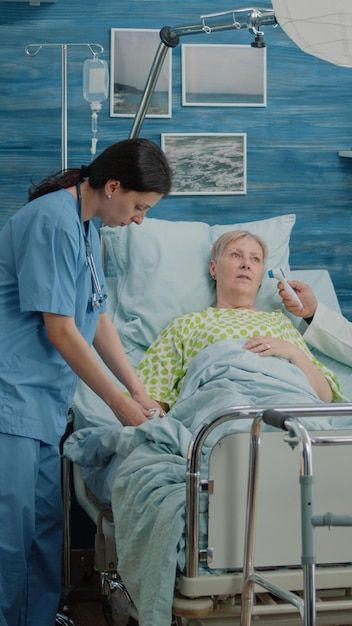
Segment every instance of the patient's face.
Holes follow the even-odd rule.
[[[217,262],[213,264],[212,270],[216,277],[218,293],[230,293],[242,295],[246,295],[249,299],[250,303],[254,303],[264,272],[264,255],[263,250],[259,243],[250,237],[246,236],[229,243],[226,247],[222,255]]]

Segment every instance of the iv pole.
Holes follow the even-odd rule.
[[[101,53],[105,50],[100,44],[94,43],[41,43],[37,44],[30,44],[26,46],[25,53],[29,56],[33,57],[37,55],[43,47],[61,47],[61,170],[67,170],[67,58],[68,48],[72,46],[79,47],[88,47],[94,57],[97,53]]]
[[[273,10],[253,8],[243,8],[217,13],[213,13],[200,16],[201,23],[192,25],[179,25],[174,27],[164,26],[159,33],[161,41],[155,55],[145,87],[143,95],[139,104],[130,134],[130,138],[137,137],[142,124],[152,95],[164,61],[169,48],[175,48],[179,43],[179,38],[184,35],[205,34],[210,34],[218,31],[247,29],[256,37],[251,45],[258,48],[265,47],[263,33],[260,29],[261,26],[266,25],[278,26]]]

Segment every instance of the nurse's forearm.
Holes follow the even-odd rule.
[[[62,356],[68,364],[81,379],[115,411],[122,407],[124,410],[125,397],[122,391],[118,389],[114,383],[99,365],[90,347],[78,330],[73,318],[45,313],[43,313],[43,316],[49,340]]]
[[[93,344],[98,353],[106,365],[134,396],[144,392],[144,388],[135,371],[129,361],[117,332],[108,315],[105,313],[100,315]]]

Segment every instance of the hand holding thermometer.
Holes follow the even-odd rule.
[[[269,269],[268,272],[268,277],[270,278],[274,278],[283,283],[285,289],[295,301],[296,301],[300,308],[304,308],[299,298],[294,290],[289,284],[282,269],[281,268],[277,268],[275,269]]]

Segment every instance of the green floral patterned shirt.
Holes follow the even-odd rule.
[[[182,383],[191,361],[200,351],[209,345],[227,339],[251,338],[257,336],[263,336],[274,337],[289,341],[301,348],[317,367],[323,372],[331,387],[334,401],[339,401],[344,399],[340,385],[336,376],[312,355],[301,335],[288,318],[279,310],[272,312],[266,312],[247,309],[223,309],[210,307],[200,312],[193,312],[177,318],[164,329],[147,351],[137,368],[138,375],[144,384],[149,396],[161,402],[167,403],[170,407],[175,403]]]

